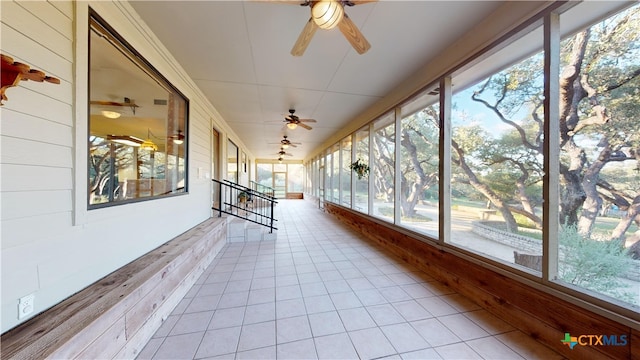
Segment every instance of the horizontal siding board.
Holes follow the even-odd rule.
[[[12,1],[0,1],[0,8],[2,11],[2,22],[19,31],[29,38],[32,39],[41,46],[51,50],[59,55],[64,57],[73,54],[73,44],[71,40],[60,33],[57,29],[53,28],[32,14],[17,3]]]
[[[2,251],[10,248],[27,244],[40,240],[64,235],[72,225],[71,212],[61,212],[7,220],[2,222],[1,234],[2,240]]]
[[[44,143],[3,136],[1,139],[1,154],[0,159],[2,164],[18,164],[35,166],[38,165],[52,167],[72,168],[72,152],[70,147]]]
[[[50,2],[38,1],[23,1],[18,4],[41,21],[49,26],[55,31],[70,41],[72,40],[72,32],[73,26],[72,19],[55,7]]]
[[[11,137],[51,144],[71,147],[73,143],[73,129],[71,126],[54,122],[27,114],[16,112],[9,109],[3,109],[4,107],[0,109],[0,116],[2,116],[2,126],[1,130],[3,135]]]
[[[3,53],[13,58],[14,61],[20,62],[28,65],[32,68],[45,72],[46,75],[55,77],[70,84],[73,80],[73,54],[71,53],[64,56],[55,53],[51,50],[40,46],[34,41],[18,31],[2,23],[0,26],[0,30],[2,34],[2,49]],[[52,88],[59,89],[59,84],[57,87],[51,86]]]
[[[68,190],[72,190],[72,172],[70,168],[31,166],[12,164],[4,164],[2,171],[2,179],[1,188],[2,192],[22,191]]]
[[[23,86],[17,86],[7,90],[7,94],[8,100],[4,103],[3,107],[18,112],[38,117],[69,126],[73,126],[73,114],[71,105],[54,99],[44,94],[32,90]],[[59,87],[56,84],[45,83],[39,85],[44,86]],[[5,116],[12,116],[10,112]]]
[[[5,192],[1,193],[2,198],[1,209],[1,220],[4,221],[6,220],[47,214],[51,214],[71,211],[72,198],[71,191],[65,190],[57,190],[59,191],[19,192]]]
[[[59,10],[62,14],[64,14],[67,18],[72,19],[74,18],[74,2],[72,1],[56,0],[48,0],[47,2],[52,6]]]

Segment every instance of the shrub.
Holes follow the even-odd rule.
[[[630,269],[633,264],[632,260],[618,242],[586,238],[577,232],[575,226],[562,229],[559,235],[562,262],[559,267],[559,277],[566,282],[591,290],[609,295],[616,298],[630,302],[637,303],[637,298],[622,289],[629,287],[621,281],[620,275]]]

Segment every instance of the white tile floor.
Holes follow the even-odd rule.
[[[559,355],[430,277],[364,240],[357,234],[317,208],[313,202],[302,200],[282,200],[277,206],[278,232],[276,241],[227,244],[221,252],[140,353],[138,359],[474,359],[562,359]]]

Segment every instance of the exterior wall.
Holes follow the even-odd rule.
[[[2,290],[1,331],[5,332],[81,290],[92,283],[209,218],[211,213],[211,127],[221,130],[221,141],[230,138],[245,152],[243,144],[224,122],[197,87],[126,2],[106,1],[73,2],[69,1],[1,1],[1,53],[61,80],[60,85],[24,81],[6,91],[8,99],[0,109],[2,121],[0,131],[0,173]],[[86,187],[87,179],[87,139],[88,13],[89,5],[190,100],[189,119],[189,155],[188,194],[184,195],[87,211]],[[34,312],[23,319],[18,320],[18,299],[29,294],[35,294]],[[222,151],[222,169],[226,168]]]

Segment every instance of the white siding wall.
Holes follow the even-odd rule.
[[[225,144],[227,136],[242,145],[192,81],[137,16],[128,3],[99,1],[86,2],[42,1],[2,1],[1,6],[1,49],[2,53],[60,79],[60,85],[22,81],[19,86],[6,90],[8,100],[1,109],[0,145],[1,259],[2,333],[23,322],[17,316],[18,298],[35,293],[35,314],[45,310],[97,280],[208,218],[211,213],[211,181],[206,175],[211,173],[211,127],[221,129]],[[89,5],[93,7],[104,19],[190,100],[189,136],[189,195],[87,211],[86,187],[87,81],[87,26]]]

